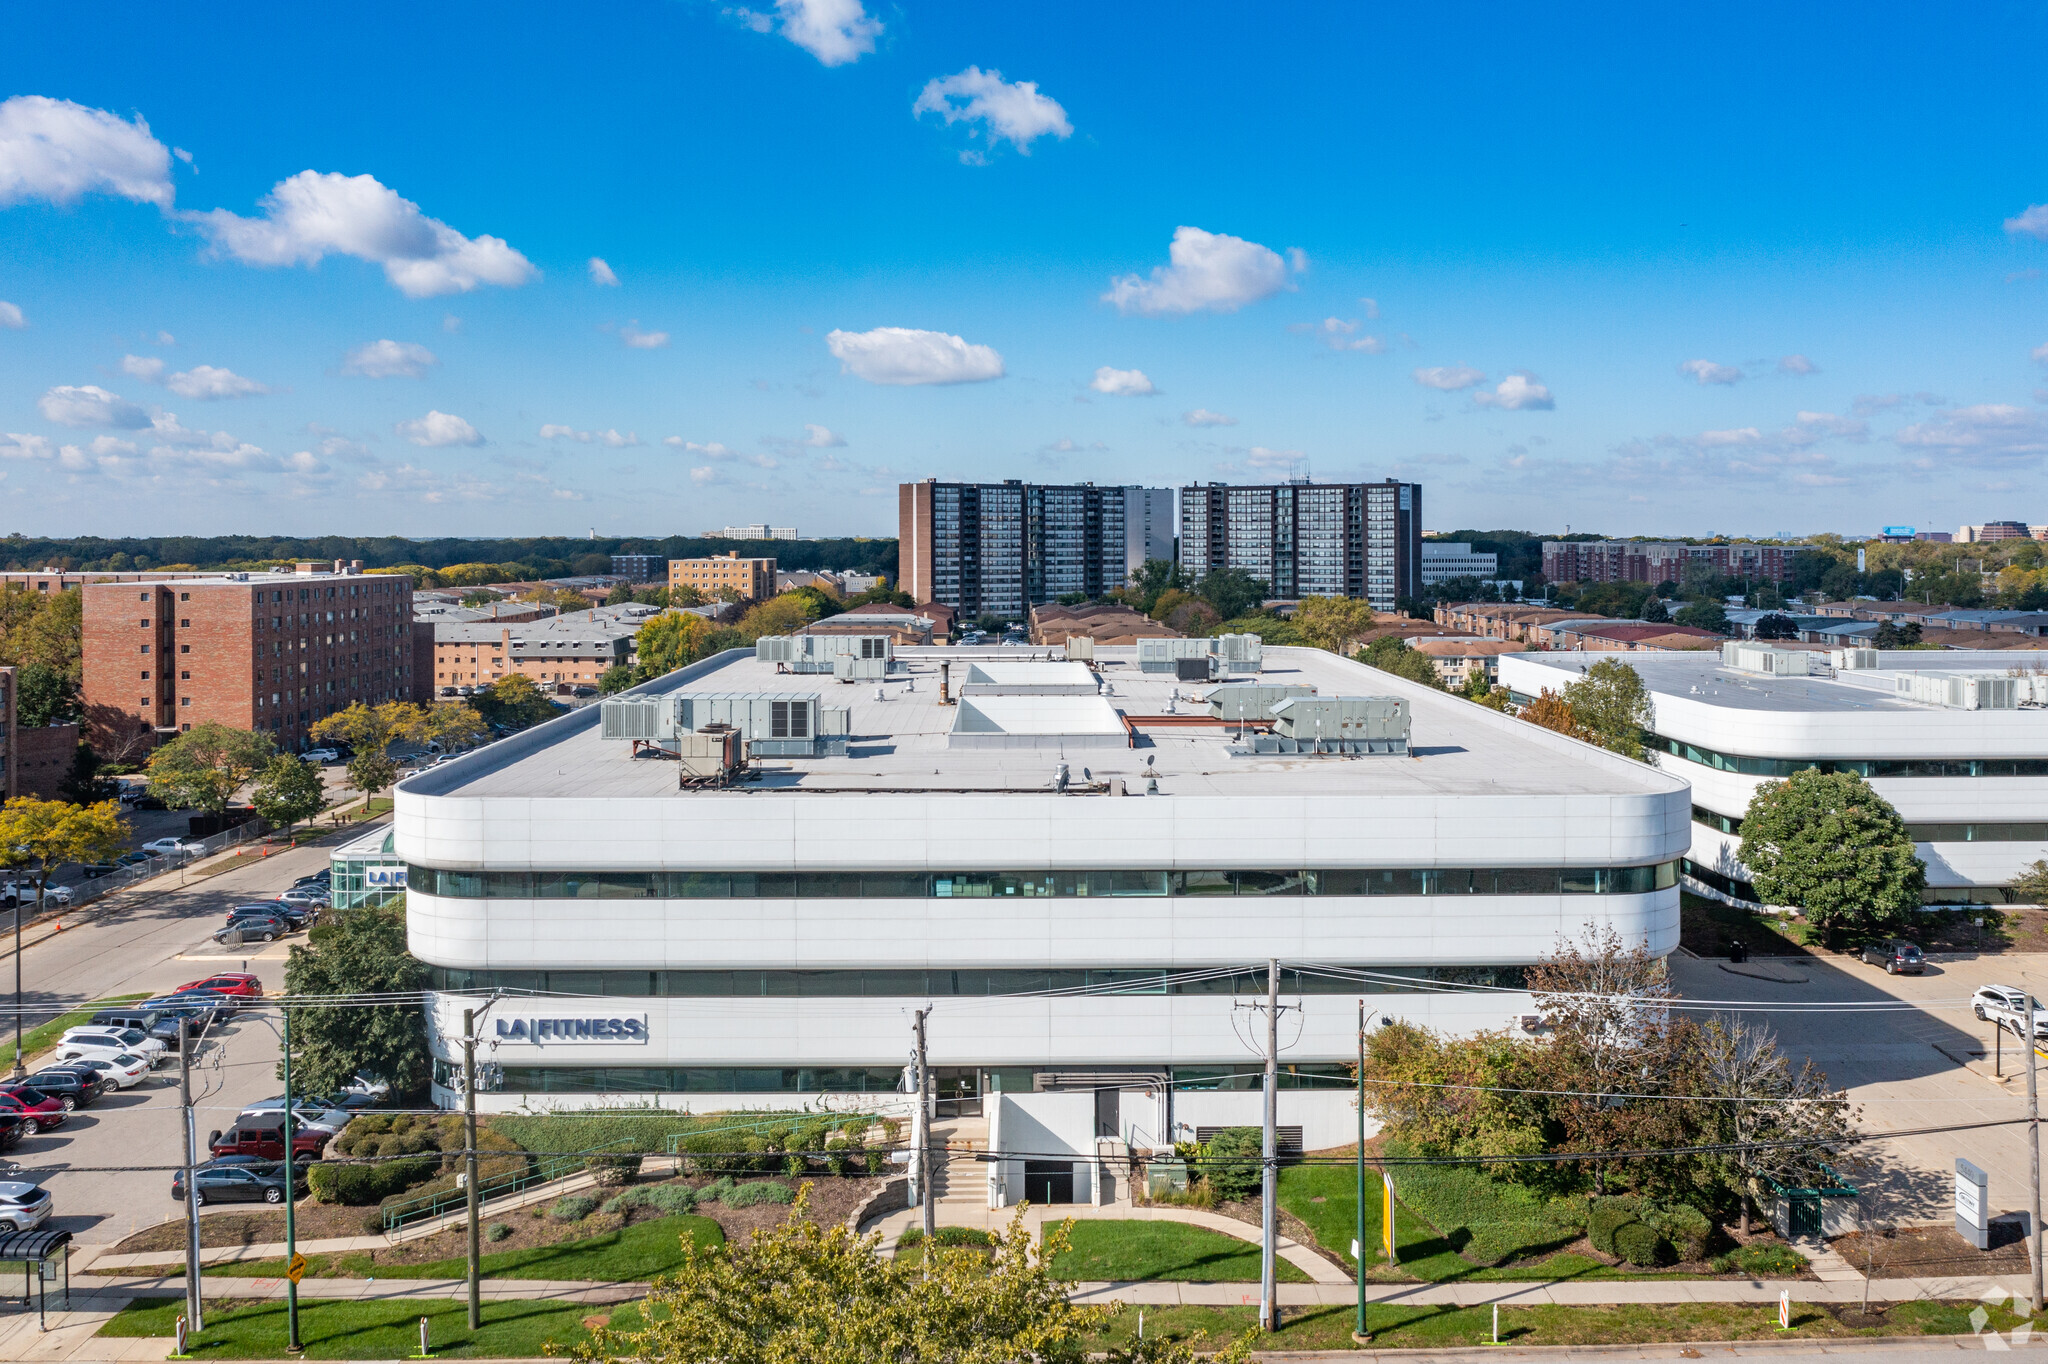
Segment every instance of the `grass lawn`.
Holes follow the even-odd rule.
[[[1919,1302],[1894,1305],[1884,1327],[1853,1329],[1817,1306],[1794,1304],[1791,1332],[1778,1330],[1775,1305],[1685,1304],[1596,1307],[1501,1307],[1501,1340],[1520,1346],[1594,1345],[1670,1341],[1770,1340],[1783,1337],[1822,1338],[1886,1335],[1970,1335],[1975,1330],[1968,1317],[1976,1302]],[[1492,1308],[1368,1307],[1372,1348],[1418,1348],[1476,1346],[1491,1343]],[[1277,1351],[1357,1348],[1349,1337],[1356,1317],[1353,1307],[1286,1310],[1280,1332],[1255,1337],[1254,1348]],[[1144,1314],[1145,1335],[1207,1333],[1207,1348],[1219,1348],[1256,1326],[1256,1308],[1148,1307]],[[1102,1344],[1127,1344],[1135,1339],[1139,1317],[1135,1309],[1126,1309],[1101,1336]],[[1998,1308],[1990,1308],[1990,1329],[2007,1331],[2024,1319]]]
[[[1260,1250],[1255,1244],[1209,1229],[1178,1222],[1081,1219],[1073,1223],[1069,1249],[1054,1262],[1053,1277],[1070,1281],[1178,1281],[1257,1282],[1260,1276]],[[1280,1282],[1310,1282],[1303,1272],[1283,1259],[1276,1266]]]
[[[582,1318],[609,1309],[614,1328],[638,1329],[642,1322],[634,1307],[601,1308],[522,1301],[485,1303],[482,1328],[473,1336],[467,1329],[466,1302],[418,1299],[406,1301],[360,1302],[305,1300],[300,1305],[301,1338],[307,1359],[399,1359],[418,1354],[418,1318],[427,1316],[434,1357],[538,1358],[549,1341],[566,1347],[588,1337]],[[209,1304],[205,1317],[208,1328],[190,1339],[191,1355],[201,1359],[286,1359],[286,1307],[282,1301],[239,1305]],[[168,1354],[185,1301],[181,1299],[139,1300],[115,1315],[97,1334],[102,1337],[160,1337]]]
[[[481,1255],[483,1277],[622,1282],[644,1282],[674,1269],[681,1260],[681,1237],[688,1236],[701,1248],[722,1243],[723,1231],[713,1219],[692,1215],[679,1215],[641,1222],[596,1236],[544,1246]],[[359,1253],[307,1255],[309,1277],[446,1278],[466,1275],[467,1260],[459,1257],[415,1264],[394,1263]],[[240,1263],[220,1271],[241,1278],[279,1277],[287,1267],[285,1259]],[[168,1275],[182,1274],[182,1265],[165,1268]]]
[[[118,1004],[149,998],[148,994],[124,994],[106,998],[60,1016],[27,1032],[23,1038],[22,1049],[24,1058],[31,1058],[41,1051],[52,1048],[66,1030],[87,1024],[94,1013]]]

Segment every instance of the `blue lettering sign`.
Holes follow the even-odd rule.
[[[651,1035],[644,1016],[621,1018],[566,1018],[496,1019],[496,1036],[500,1041],[532,1043],[578,1041],[605,1041],[646,1042]]]

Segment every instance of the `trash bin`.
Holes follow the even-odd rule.
[[[1748,948],[1740,939],[1731,941],[1728,954],[1730,962],[1741,962],[1746,961],[1748,954]]]

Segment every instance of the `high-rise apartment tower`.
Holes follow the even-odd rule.
[[[1077,592],[1096,598],[1120,586],[1146,559],[1173,557],[1174,491],[1170,489],[1092,485],[1033,485],[1015,479],[992,484],[950,483],[929,479],[899,486],[899,587],[919,602],[935,602],[956,608],[965,618],[988,614],[1020,618],[1028,607]]]
[[[1179,562],[1183,570],[1197,579],[1218,568],[1238,568],[1268,583],[1273,597],[1336,596],[1366,599],[1376,610],[1396,610],[1399,598],[1416,595],[1421,579],[1421,487],[1389,479],[1381,483],[1337,484],[1294,482],[1278,485],[1237,486],[1209,483],[1179,489]]]

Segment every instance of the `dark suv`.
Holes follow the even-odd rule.
[[[1860,952],[1862,962],[1883,967],[1888,974],[1923,974],[1925,967],[1925,960],[1920,948],[1914,944],[1900,939],[1892,939],[1866,945]]]

